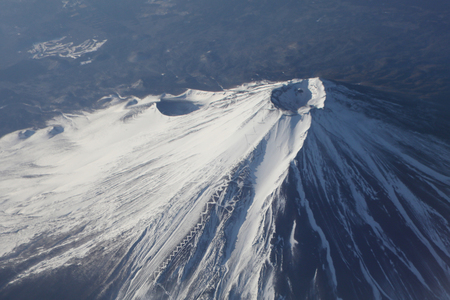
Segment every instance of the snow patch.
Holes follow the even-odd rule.
[[[57,39],[39,43],[34,44],[32,49],[28,51],[32,56],[33,59],[41,59],[46,57],[55,56],[64,57],[69,58],[76,59],[87,53],[94,52],[98,50],[108,40],[99,41],[95,39],[90,39],[86,40],[80,44],[75,46],[73,42],[63,43],[67,36],[64,37]],[[87,64],[92,62],[92,60],[89,60],[81,62],[82,65]]]

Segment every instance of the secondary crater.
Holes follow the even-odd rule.
[[[166,99],[162,98],[161,101],[156,103],[157,109],[163,114],[169,116],[174,116],[185,115],[193,112],[197,110],[201,107],[201,105],[197,103],[185,100],[178,100]]]

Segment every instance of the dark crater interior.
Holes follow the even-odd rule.
[[[201,107],[201,106],[192,102],[179,100],[160,100],[162,101],[156,103],[158,110],[163,114],[169,116],[174,116],[185,115],[197,110]]]
[[[296,113],[299,108],[305,106],[312,97],[311,91],[307,88],[307,82],[303,81],[298,83],[285,85],[272,91],[271,98],[272,103],[278,108],[286,111],[290,111]]]

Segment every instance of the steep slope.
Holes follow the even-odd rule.
[[[365,95],[327,81],[327,97],[325,109],[312,112],[312,124],[302,148],[291,165],[289,177],[284,186],[289,208],[277,216],[278,232],[285,244],[276,245],[274,251],[278,267],[278,291],[288,299],[309,298],[333,299],[338,296],[344,299],[450,299],[450,188],[449,167],[450,149],[448,145],[428,135],[418,133],[411,130],[426,123],[426,114],[411,116],[404,106]]]
[[[431,136],[413,132],[402,107],[319,79],[309,79],[277,83],[259,82],[216,93],[190,90],[179,96],[165,95],[131,100],[126,104],[111,96],[100,100],[112,104],[107,108],[90,114],[63,116],[49,125],[48,129],[9,134],[0,140],[0,217],[2,221],[0,240],[0,298],[26,299],[30,296],[51,299],[277,299],[445,299],[449,297],[450,269],[450,213],[449,146]]]

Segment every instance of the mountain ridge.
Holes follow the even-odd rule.
[[[29,136],[15,132],[0,139],[1,159],[1,216],[4,220],[0,261],[6,280],[0,283],[0,298],[26,299],[33,291],[49,299],[61,297],[65,278],[88,288],[74,294],[80,299],[216,299],[279,298],[370,299],[445,299],[449,297],[450,266],[450,203],[449,144],[435,137],[410,130],[410,122],[424,122],[408,115],[400,104],[374,97],[332,82],[316,79],[252,83],[221,92],[188,91],[178,96],[167,95],[128,99],[105,97],[105,109],[79,115],[65,115]],[[55,136],[48,133],[57,125],[65,129]],[[46,282],[53,288],[34,291]],[[163,112],[157,105],[164,102]],[[389,120],[397,114],[399,120]]]

